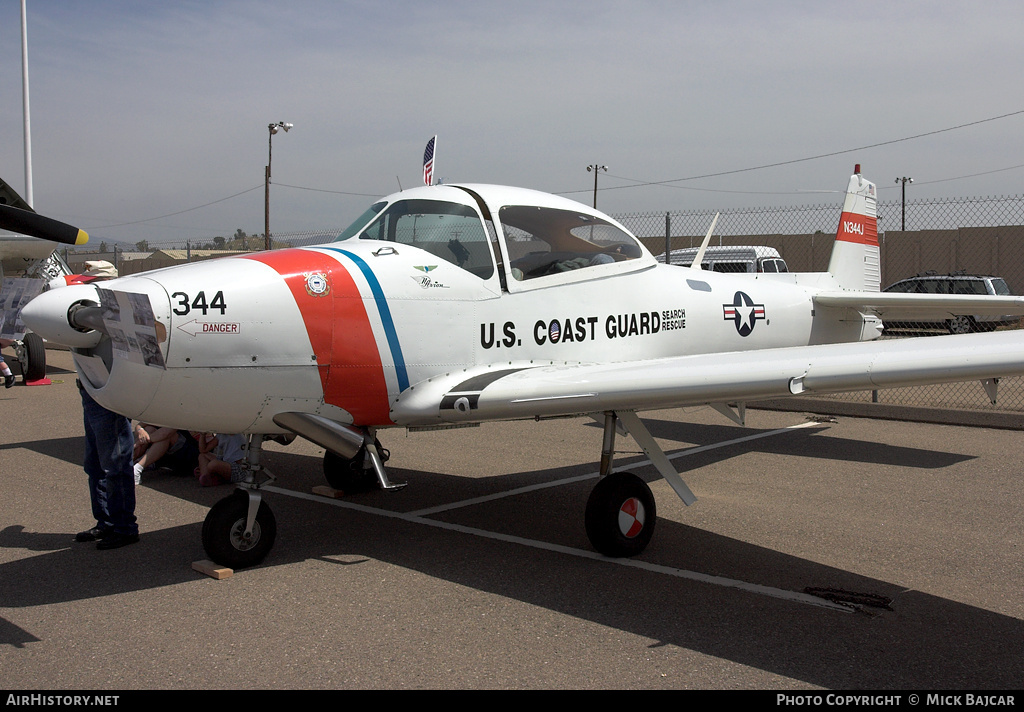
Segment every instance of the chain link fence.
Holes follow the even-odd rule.
[[[1024,196],[878,202],[878,216],[882,287],[920,275],[982,275],[1002,278],[1012,294],[1022,294],[1024,289]],[[714,217],[719,214],[711,245],[758,245],[775,248],[793,272],[826,271],[842,207],[840,202],[788,207],[767,207],[618,214],[613,216],[644,242],[653,255],[699,246]],[[999,404],[991,404],[979,382],[842,394],[831,398],[861,402],[944,409],[951,412],[994,411],[1024,415],[1024,378],[1005,378],[999,383]],[[105,253],[65,252],[69,263],[76,272],[87,259],[109,259],[125,274],[224,255],[265,249],[265,237],[239,235],[229,240],[192,241],[132,252],[121,250]],[[337,236],[339,229],[273,235],[272,247],[298,247],[329,242]],[[950,323],[900,323],[897,328],[887,328],[882,338],[937,335],[950,331]],[[1011,322],[995,324],[968,323],[972,330],[1021,328],[1019,319]],[[958,287],[947,284],[931,291],[958,291]]]
[[[1021,294],[1024,289],[1024,196],[978,198],[878,202],[878,217],[882,288],[910,279],[899,291],[928,291],[942,293],[1000,293],[999,280],[975,279],[979,276],[1000,278],[1008,293]],[[718,211],[719,215],[710,245],[762,245],[776,249],[791,271],[826,271],[842,207],[840,203],[778,208],[747,208],[626,214],[614,216],[639,237],[655,255],[699,246]],[[841,394],[827,398],[863,403],[877,403],[951,411],[945,419],[957,419],[953,413],[963,413],[965,423],[975,411],[1024,413],[1024,378],[1003,378],[998,385],[998,404],[991,403],[982,385],[975,382]],[[938,335],[955,331],[980,331],[1021,328],[1021,321],[1015,318],[991,322],[967,316],[967,320],[932,323],[899,322],[887,327],[882,339]]]

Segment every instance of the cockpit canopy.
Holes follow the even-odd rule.
[[[517,287],[576,280],[563,275],[583,270],[578,278],[585,279],[620,269],[611,266],[629,262],[638,265],[654,260],[633,236],[609,218],[570,200],[533,191],[492,186],[445,186],[418,188],[396,194],[373,205],[336,239],[371,239],[414,246],[486,280],[498,273],[503,285],[515,292]]]
[[[571,210],[533,206],[511,205],[500,208],[499,215],[503,230],[513,278],[520,281],[593,266],[635,259],[643,256],[643,251],[633,237],[620,228],[603,219]]]

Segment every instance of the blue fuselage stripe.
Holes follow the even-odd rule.
[[[334,251],[344,255],[354,262],[360,270],[367,281],[374,297],[378,312],[385,332],[395,369],[400,391],[404,391],[409,385],[407,370],[391,312],[382,288],[374,273],[364,260],[351,252],[339,248],[327,247],[326,249]]]

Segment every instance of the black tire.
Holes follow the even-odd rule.
[[[325,452],[323,467],[325,478],[330,486],[347,494],[353,494],[378,489],[380,485],[374,470],[365,466],[367,456],[365,444],[357,453],[355,457],[350,459],[341,456],[329,450]],[[382,459],[386,461],[385,451],[381,450],[379,441],[375,441],[378,451],[382,453]]]
[[[588,537],[597,551],[609,557],[626,557],[638,555],[645,549],[653,535],[657,516],[654,497],[648,485],[637,476],[626,472],[609,474],[600,480],[591,493],[586,506],[585,525]]]
[[[45,378],[46,372],[46,359],[45,346],[42,338],[35,333],[29,332],[24,335],[23,342],[23,356],[20,360],[22,370],[23,382],[36,381]]]
[[[247,516],[249,497],[246,491],[236,490],[233,494],[217,502],[208,513],[202,528],[202,543],[208,557],[216,563],[235,569],[250,567],[260,563],[270,551],[276,538],[276,520],[268,505],[261,500],[251,536],[248,540],[243,538]]]
[[[947,321],[947,329],[952,334],[965,334],[978,331],[976,323],[972,317],[964,315],[959,315]]]

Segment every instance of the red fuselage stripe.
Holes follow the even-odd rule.
[[[287,249],[253,255],[248,257],[268,265],[284,278],[300,311],[315,355],[326,403],[342,408],[351,414],[356,425],[386,425],[391,423],[387,385],[380,355],[361,294],[350,273],[333,257],[317,252],[298,249]]]

